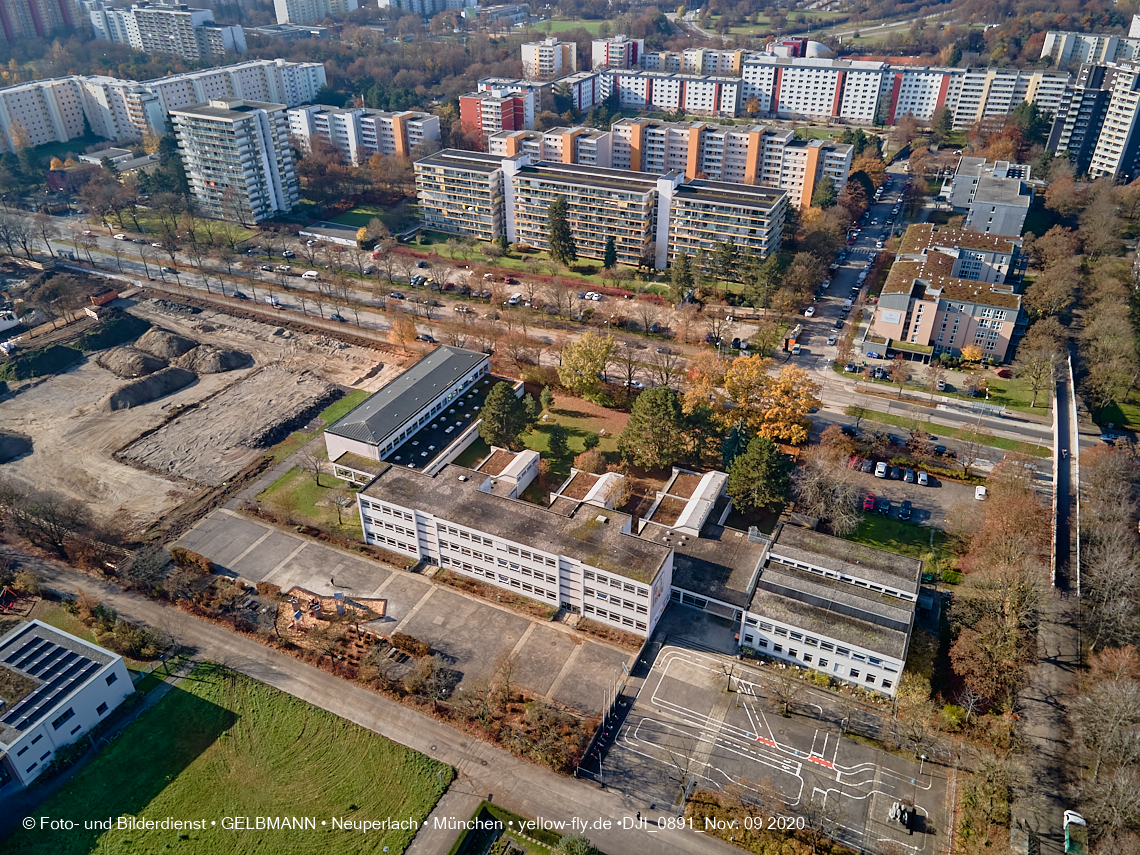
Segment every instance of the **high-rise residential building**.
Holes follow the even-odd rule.
[[[361,164],[374,154],[402,157],[409,157],[417,146],[427,143],[438,143],[440,138],[439,118],[426,113],[413,111],[389,112],[365,108],[339,108],[323,105],[312,105],[289,109],[290,134],[307,150],[313,137],[319,136],[327,140],[344,153],[353,164]]]
[[[1009,358],[1011,340],[1021,319],[1021,298],[1011,283],[1023,269],[1020,240],[961,229],[918,224],[908,227],[875,309],[872,331],[888,339],[888,348],[923,353],[960,355],[963,347],[977,345],[986,356],[1004,362]]]
[[[527,91],[497,89],[469,94],[459,97],[460,119],[464,132],[479,140],[481,150],[485,150],[487,139],[492,135],[504,130],[530,130],[534,128],[535,106],[534,93]]]
[[[1067,72],[998,68],[982,68],[965,70],[955,105],[954,128],[964,130],[985,119],[1002,117],[1010,113],[1022,102],[1036,103],[1040,110],[1056,114],[1071,78]]]
[[[601,74],[603,99],[616,92],[621,109],[661,112],[680,112],[693,115],[715,117],[736,117],[741,107],[742,82],[740,78],[637,70],[611,70]]]
[[[826,176],[833,180],[837,195],[846,188],[854,152],[853,146],[828,140],[797,140],[792,130],[750,125],[719,125],[701,122],[675,123],[629,118],[613,123],[612,163],[615,168],[664,174],[673,171],[681,172],[688,177],[769,187],[786,191],[791,205],[808,206],[819,181]]]
[[[214,13],[207,9],[195,9],[183,4],[153,4],[146,2],[135,4],[128,9],[115,9],[106,1],[87,4],[93,30],[97,39],[125,43],[142,52],[172,54],[188,60],[196,60],[223,56],[229,53],[243,53],[246,49],[244,30],[239,26],[221,26],[214,23]]]
[[[0,89],[0,150],[13,151],[28,145],[67,141],[84,135],[84,118],[95,134],[115,142],[137,139],[145,134],[164,135],[166,115],[173,109],[213,100],[257,100],[294,106],[314,100],[327,77],[322,63],[295,63],[279,60],[252,60],[238,64],[140,82],[102,76],[73,76],[32,82]]]
[[[985,158],[962,157],[955,172],[943,190],[953,209],[967,212],[963,228],[978,233],[999,235],[1016,238],[1020,237],[1035,193],[1030,183],[1031,167],[1025,164],[1015,164],[1003,161],[987,162]]]
[[[1140,117],[1140,65],[1128,64],[1117,68],[1101,128],[1090,160],[1088,175],[1093,178],[1109,177],[1115,180],[1130,181],[1140,173],[1140,129],[1137,124]]]
[[[640,66],[640,58],[644,51],[644,39],[631,39],[624,35],[618,35],[609,38],[592,40],[592,57],[591,68],[595,70],[602,69],[632,69]]]
[[[1140,38],[1101,34],[1051,31],[1046,33],[1040,58],[1052,58],[1054,66],[1060,67],[1073,66],[1088,63],[1099,63],[1129,61],[1140,59]]]
[[[1081,66],[1075,81],[1067,87],[1056,112],[1046,148],[1057,156],[1066,155],[1079,176],[1087,174],[1095,147],[1099,138],[1119,65],[1090,65]]]
[[[487,152],[497,157],[508,158],[521,153],[529,153],[534,161],[542,160],[610,168],[613,164],[611,147],[613,135],[610,131],[578,126],[553,128],[543,132],[535,131],[502,131],[488,138]]]
[[[542,161],[523,151],[511,157],[446,149],[415,163],[418,202],[423,219],[431,228],[490,241],[505,235],[508,240],[545,248],[548,243],[548,207],[557,197],[565,197],[578,254],[585,258],[602,258],[607,238],[614,236],[619,261],[636,265],[644,259],[663,270],[679,250],[711,249],[716,242],[732,238],[740,249],[762,258],[779,250],[788,195],[779,190],[688,178],[678,171],[664,175],[581,164]]]
[[[572,42],[561,42],[557,38],[551,37],[539,42],[524,43],[521,48],[524,77],[535,79],[547,79],[572,73],[577,71],[577,45]]]
[[[0,24],[5,40],[10,44],[23,39],[46,38],[59,31],[71,29],[75,26],[77,8],[72,0],[0,0]]]
[[[299,203],[299,183],[295,168],[293,148],[289,138],[289,123],[286,105],[242,100],[208,102],[170,111],[185,170],[198,208],[208,216],[244,222],[258,222],[292,210]]]
[[[816,58],[782,57],[759,54],[751,56],[744,61],[742,73],[743,87],[742,95],[745,109],[758,118],[784,118],[788,119],[833,118],[861,124],[871,124],[875,121],[888,68],[886,63]]]
[[[359,0],[274,0],[274,7],[278,23],[314,24],[319,23],[327,18],[341,17],[359,8]]]

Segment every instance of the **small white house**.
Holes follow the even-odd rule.
[[[122,657],[37,620],[19,624],[0,639],[0,794],[15,784],[27,786],[50,764],[56,751],[80,738],[108,716],[134,689]]]

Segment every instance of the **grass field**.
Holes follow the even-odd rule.
[[[407,202],[391,207],[368,204],[358,205],[336,217],[331,218],[330,222],[356,227],[365,227],[375,218],[379,218],[392,233],[402,231],[413,219]]]
[[[895,553],[921,559],[928,559],[932,554],[940,558],[947,556],[946,535],[940,530],[875,514],[867,514],[856,531],[849,539],[862,544]],[[933,531],[933,549],[931,537]]]
[[[140,718],[59,791],[36,809],[38,815],[70,819],[77,827],[68,831],[15,831],[0,848],[11,855],[78,855],[132,852],[150,855],[173,851],[205,855],[306,855],[400,852],[410,843],[415,830],[378,830],[367,833],[333,828],[333,819],[378,821],[386,818],[424,820],[454,775],[450,768],[286,694],[213,664],[203,664]],[[203,828],[185,830],[84,830],[84,823],[126,815],[152,819],[201,820]],[[228,817],[312,817],[316,829],[249,831],[223,829]]]
[[[295,505],[293,511],[309,520],[314,524],[359,540],[363,539],[359,518],[355,504],[342,510],[340,525],[335,507],[331,502],[332,495],[339,491],[349,491],[351,486],[329,474],[322,474],[320,487],[312,474],[297,467],[293,467],[262,492],[258,498],[270,505],[276,505],[283,494],[290,494]],[[320,458],[324,459],[323,449]]]

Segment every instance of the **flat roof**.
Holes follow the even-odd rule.
[[[820,576],[774,560],[769,562],[761,575],[758,586],[772,593],[776,593],[885,628],[904,632],[908,631],[916,604],[845,582]]]
[[[703,529],[699,538],[689,537],[684,541],[679,534],[670,536],[668,544],[675,548],[672,585],[703,596],[719,600],[742,609],[748,606],[751,593],[750,587],[764,551],[764,545],[750,541],[744,532],[710,524]],[[642,531],[641,537],[662,544],[670,529],[657,523],[648,523]]]
[[[117,658],[114,654],[37,621],[20,623],[0,639],[0,672],[6,671],[20,679],[8,679],[12,685],[21,684],[27,689],[32,682],[31,691],[23,691],[10,699],[0,696],[0,744],[10,745],[25,731],[34,727],[66,702],[75,691]]]
[[[1022,179],[1013,177],[997,178],[991,175],[984,175],[978,179],[977,187],[974,196],[974,202],[982,204],[992,204],[1013,205],[1028,208],[1032,200],[1032,193],[1028,192],[1028,187]]]
[[[658,180],[664,176],[659,174],[573,164],[566,164],[543,160],[519,168],[516,177],[532,176],[559,182],[596,186],[609,184],[630,192],[647,192],[656,190]]]
[[[1010,237],[983,233],[967,229],[932,225],[928,223],[910,225],[904,234],[899,250],[900,254],[925,252],[929,247],[948,246],[978,250],[1011,253],[1021,246],[1021,241]]]
[[[627,514],[581,503],[567,515],[521,500],[482,492],[477,488],[487,477],[473,470],[450,464],[433,477],[403,466],[390,466],[360,492],[364,495],[410,508],[554,555],[561,555],[605,571],[648,585],[658,575],[670,554],[670,548],[620,531],[632,520]]]
[[[236,121],[247,117],[251,111],[260,109],[269,111],[286,110],[287,105],[279,103],[252,101],[237,99],[226,100],[227,106],[216,106],[210,102],[205,102],[184,107],[170,110],[171,115],[181,115],[205,118],[212,118],[229,121]]]
[[[416,161],[415,165],[421,165],[469,170],[490,173],[501,170],[503,158],[492,154],[451,149],[447,149],[431,154]]]
[[[482,363],[489,362],[489,357],[485,354],[446,345],[441,345],[407,369],[328,428],[325,432],[373,445],[381,445],[393,432],[424,407]]]
[[[742,207],[766,209],[770,211],[776,208],[787,196],[787,192],[779,189],[701,179],[693,179],[677,187],[674,197],[679,199],[692,198],[704,202],[715,202]]]
[[[865,579],[913,595],[918,594],[923,561],[795,526],[783,525],[771,547],[772,558],[786,557]]]

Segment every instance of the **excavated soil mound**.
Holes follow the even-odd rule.
[[[4,431],[0,431],[0,464],[6,463],[29,454],[33,451],[33,445],[31,437],[22,434]]]
[[[149,330],[137,339],[135,344],[136,348],[146,351],[158,357],[169,360],[176,359],[198,346],[197,342],[156,327]]]
[[[220,349],[208,344],[202,344],[176,360],[176,364],[199,374],[213,374],[252,367],[254,363],[252,356],[240,351]]]
[[[197,376],[192,372],[180,367],[169,367],[147,377],[126,385],[103,398],[99,405],[100,409],[108,412],[140,406],[177,391],[189,385],[197,380]]]
[[[102,367],[110,371],[120,378],[129,379],[140,377],[144,377],[167,367],[167,361],[131,346],[124,346],[111,349],[95,358],[95,362]]]

